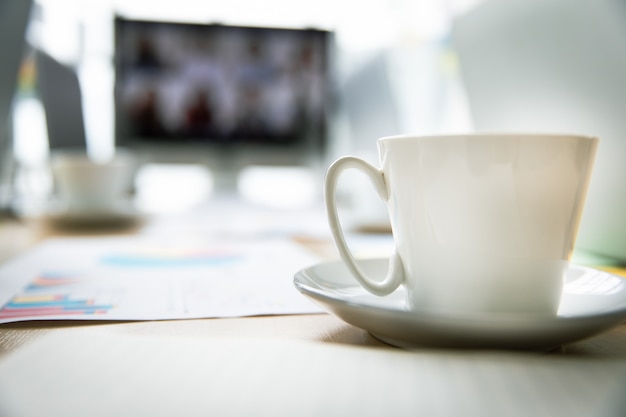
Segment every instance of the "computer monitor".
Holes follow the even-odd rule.
[[[483,131],[528,131],[596,134],[601,139],[576,246],[578,252],[599,255],[626,264],[626,3],[622,0],[487,0],[454,22],[453,36],[460,63],[461,72],[476,128]]]
[[[253,164],[287,165],[307,163],[323,154],[327,143],[332,101],[332,64],[333,37],[330,31],[313,29],[272,28],[139,20],[116,16],[115,21],[115,128],[117,145],[148,153],[151,159],[159,161],[207,161],[218,166],[218,170]]]

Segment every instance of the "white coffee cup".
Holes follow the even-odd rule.
[[[94,161],[87,154],[78,152],[63,152],[52,155],[51,162],[51,167],[60,200],[72,212],[107,212],[115,209],[116,205],[127,196],[132,185],[132,181],[136,167],[134,158],[130,153],[118,152],[111,158],[105,161]]]
[[[555,316],[558,309],[564,276],[575,241],[593,165],[598,139],[586,136],[542,134],[469,134],[431,137],[405,136],[384,137],[378,140],[380,169],[357,157],[346,156],[335,161],[327,171],[325,193],[329,222],[335,243],[346,266],[364,288],[379,296],[390,294],[402,284],[406,287],[408,309],[464,314],[473,313],[519,313]],[[352,168],[363,171],[373,183],[380,197],[387,202],[395,248],[386,277],[368,277],[360,269],[348,247],[339,221],[335,197],[337,184],[342,172]]]

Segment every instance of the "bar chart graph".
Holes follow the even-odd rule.
[[[114,308],[113,304],[102,301],[102,293],[86,297],[77,285],[81,282],[78,278],[54,273],[38,275],[23,291],[15,295],[0,310],[0,319],[24,316],[41,316],[60,315],[64,316],[79,315],[104,314]]]

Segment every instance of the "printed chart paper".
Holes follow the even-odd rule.
[[[80,320],[153,320],[311,313],[321,311],[294,288],[292,282],[295,272],[319,261],[317,257],[288,239],[163,241],[155,238],[72,238],[50,239],[29,252],[0,267],[0,323],[31,320],[63,319]]]

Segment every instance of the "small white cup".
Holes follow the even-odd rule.
[[[554,316],[558,310],[564,275],[574,245],[594,161],[598,140],[591,137],[572,135],[509,134],[470,134],[432,137],[404,136],[385,137],[378,140],[380,169],[357,157],[346,156],[335,161],[327,171],[325,194],[329,222],[335,243],[346,266],[364,288],[380,297],[389,294],[402,284],[406,287],[408,309],[464,314],[471,313],[521,313]],[[342,172],[352,168],[362,171],[371,179],[380,197],[387,202],[395,247],[385,279],[368,277],[359,268],[347,245],[339,222],[335,197],[337,183]]]
[[[114,157],[104,162],[98,162],[91,160],[85,153],[71,152],[55,153],[51,159],[51,167],[60,198],[68,210],[78,212],[107,212],[115,209],[116,205],[126,197],[130,189],[135,171],[135,161],[130,153],[116,153]]]

